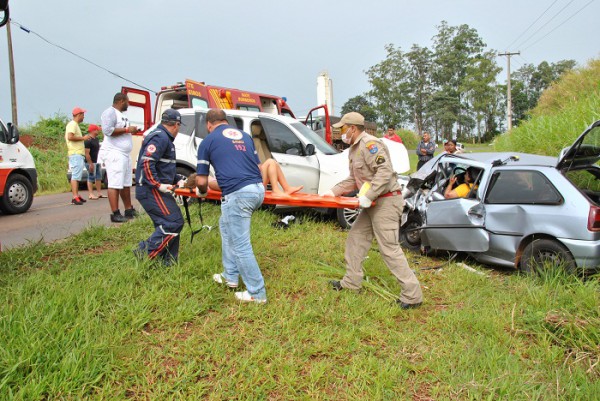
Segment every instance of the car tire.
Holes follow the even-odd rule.
[[[419,251],[421,247],[420,229],[418,230],[423,224],[422,218],[417,212],[409,214],[409,215],[405,224],[400,227],[399,234],[399,238],[401,246],[406,249],[413,251]]]
[[[6,183],[0,204],[0,209],[6,214],[17,214],[26,212],[30,207],[33,201],[33,188],[31,183],[28,178],[20,174],[13,174],[8,179]]]
[[[359,213],[359,209],[338,208],[336,211],[336,215],[338,223],[342,228],[347,229],[351,228]],[[346,194],[345,197],[355,197],[357,192]]]
[[[539,273],[544,270],[548,263],[552,263],[553,267],[561,267],[566,271],[570,273],[574,272],[576,268],[575,261],[568,249],[563,245],[557,241],[548,239],[536,239],[527,245],[524,250],[520,262],[520,271],[527,274]]]

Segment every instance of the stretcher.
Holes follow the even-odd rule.
[[[280,205],[300,207],[327,208],[341,208],[356,209],[359,207],[358,198],[352,197],[327,197],[314,194],[309,194],[300,192],[290,195],[280,195],[272,193],[272,191],[266,190],[263,204],[274,205]],[[198,198],[195,191],[186,187],[174,189],[174,193],[181,196]],[[209,189],[206,199],[221,201],[221,192]]]

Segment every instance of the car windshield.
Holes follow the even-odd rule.
[[[319,136],[319,135],[303,124],[299,122],[290,124],[292,127],[297,130],[307,139],[309,143],[313,144],[317,150],[321,153],[328,155],[340,153]]]

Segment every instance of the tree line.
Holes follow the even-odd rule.
[[[351,111],[359,111],[369,120],[385,126],[391,125],[404,127],[411,126],[419,135],[424,131],[431,132],[436,140],[456,138],[463,140],[475,138],[479,141],[488,141],[504,130],[506,117],[506,85],[496,82],[501,69],[497,61],[497,51],[488,48],[476,30],[466,25],[450,26],[446,21],[442,21],[429,49],[414,43],[409,52],[390,44],[385,45],[386,58],[366,71],[371,89],[367,92],[349,99],[342,108],[342,114]],[[555,63],[542,62],[537,67],[532,64],[525,64],[511,74],[513,111],[513,125],[528,118],[528,111],[535,106],[543,90],[576,65],[574,60],[562,60]]]

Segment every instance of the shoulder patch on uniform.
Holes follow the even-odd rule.
[[[384,156],[380,155],[378,156],[377,157],[375,161],[377,165],[381,164],[385,162],[385,160]]]
[[[154,144],[150,144],[146,149],[147,152],[151,154],[155,152],[156,150],[156,146]]]
[[[377,142],[373,141],[369,141],[371,142],[367,142],[366,145],[367,148],[371,154],[374,154],[378,152],[378,146]]]

